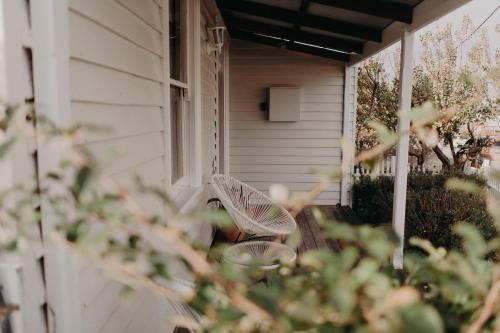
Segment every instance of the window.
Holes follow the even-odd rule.
[[[170,74],[170,121],[171,127],[170,131],[171,137],[171,182],[173,186],[185,184],[187,169],[187,152],[188,144],[187,140],[188,106],[184,96],[187,96],[188,87],[186,77],[186,55],[185,48],[187,37],[185,33],[186,22],[186,17],[185,1],[181,0],[169,0],[169,52]]]
[[[184,175],[184,148],[183,131],[184,133],[183,124],[183,102],[182,91],[180,88],[170,85],[170,112],[171,134],[171,179],[173,184],[180,180]]]
[[[182,32],[181,11],[182,13],[181,4],[181,0],[170,0],[169,16],[169,27],[170,65],[170,77],[175,80],[182,81],[182,71],[183,67],[182,50]]]

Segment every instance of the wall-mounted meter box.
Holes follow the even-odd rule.
[[[300,121],[300,87],[269,87],[270,91],[269,110],[269,121],[282,122],[293,122]]]

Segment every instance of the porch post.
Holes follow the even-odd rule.
[[[403,114],[411,109],[414,51],[414,32],[404,29],[401,41],[401,58],[399,88],[399,105],[400,113],[398,117],[398,129],[399,137],[397,145],[396,164],[396,168],[394,186],[393,217],[392,222],[394,230],[401,242],[393,257],[393,265],[395,269],[403,269],[403,257],[404,241],[405,219],[406,199],[408,168],[409,136],[410,122],[409,118]]]
[[[344,82],[343,122],[343,126],[342,135],[344,140],[348,140],[353,144],[355,141],[357,97],[357,70],[355,66],[350,66],[346,65],[344,72],[345,77]],[[345,155],[343,151],[342,156],[342,174],[343,174],[341,182],[341,205],[351,205],[352,170],[352,162],[354,153]]]
[[[68,17],[68,0],[31,1],[32,32],[33,36],[33,67],[36,113],[46,116],[59,126],[67,126],[71,124],[69,78],[69,40]],[[47,291],[48,323],[50,332],[68,332],[77,333],[82,332],[80,288],[78,269],[79,265],[78,258],[71,255],[69,249],[55,244],[51,241],[55,226],[53,217],[47,208],[48,204],[47,198],[43,193],[41,196],[42,230],[44,242],[46,287]],[[61,154],[44,145],[39,145],[37,149],[38,153],[38,167],[39,173],[42,177],[50,171],[57,169],[62,158]],[[41,188],[47,186],[41,178]],[[56,187],[53,191],[61,191]]]

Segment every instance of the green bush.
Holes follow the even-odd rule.
[[[488,240],[496,233],[492,220],[487,211],[485,200],[478,195],[454,191],[445,190],[445,183],[448,178],[453,177],[471,181],[484,185],[485,181],[482,177],[466,175],[459,173],[432,174],[428,173],[409,174],[408,181],[405,238],[417,237],[430,240],[436,246],[442,246],[446,248],[460,248],[460,240],[451,230],[456,223],[465,222],[475,225]],[[372,180],[368,177],[361,177],[353,186],[353,208],[362,221],[371,225],[377,225],[390,223],[392,219],[393,191],[394,181],[392,177],[383,176]]]

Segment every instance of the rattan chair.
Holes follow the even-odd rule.
[[[231,176],[219,174],[212,176],[212,185],[217,196],[240,230],[249,235],[258,236],[265,236],[288,235],[296,228],[296,223],[294,219],[288,211],[279,205],[275,204],[268,196]]]

